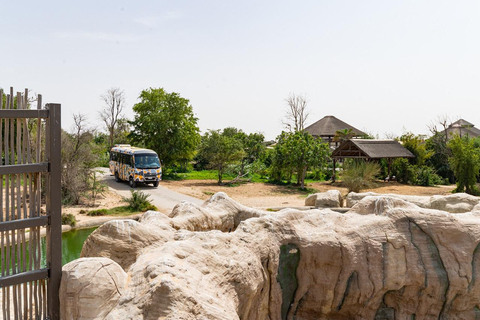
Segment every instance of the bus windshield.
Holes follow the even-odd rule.
[[[139,155],[135,155],[135,167],[139,169],[156,169],[160,168],[160,162],[158,156],[155,154],[137,154]]]

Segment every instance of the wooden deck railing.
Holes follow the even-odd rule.
[[[28,110],[28,91],[14,95],[11,87],[9,92],[5,96],[0,88],[0,153],[1,157],[0,166],[0,301],[2,308],[0,319],[60,319],[59,310],[59,288],[61,277],[61,130],[60,104],[47,104],[43,110],[40,94],[37,100],[37,109]],[[41,231],[44,227],[46,231],[46,253],[42,252]]]

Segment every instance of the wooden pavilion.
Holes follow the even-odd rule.
[[[372,159],[381,159],[383,158],[388,160],[388,177],[390,177],[390,173],[391,159],[400,158],[414,158],[415,156],[407,149],[401,145],[398,141],[392,140],[364,139],[351,139],[344,142],[336,149],[332,152],[333,166],[333,174],[332,178],[334,182],[335,180],[336,161],[342,159],[348,158],[365,159],[369,160]]]
[[[331,147],[332,146],[338,147],[338,142],[334,141],[334,138],[337,132],[338,131],[347,130],[351,130],[355,137],[367,136],[365,135],[367,134],[363,132],[335,117],[330,115],[323,118],[312,124],[304,129],[304,131],[309,133],[313,136],[317,138],[321,138],[325,142],[329,143]]]

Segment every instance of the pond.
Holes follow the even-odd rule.
[[[74,229],[70,231],[62,233],[62,266],[69,262],[79,258],[84,243],[87,238],[92,232],[99,227],[94,227],[92,228],[78,229]],[[46,266],[45,256],[46,258],[46,248],[45,237],[42,240],[42,266]]]

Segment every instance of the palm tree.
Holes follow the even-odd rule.
[[[333,141],[342,143],[356,136],[356,133],[352,130],[354,129],[344,129],[342,130],[337,130],[333,139]]]

